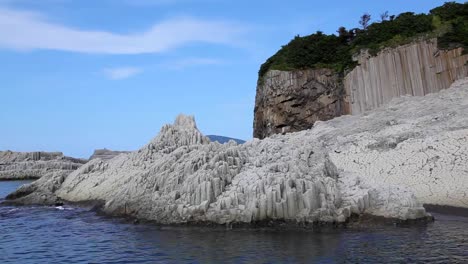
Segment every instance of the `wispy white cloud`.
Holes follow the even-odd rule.
[[[138,74],[142,72],[144,70],[143,69],[136,67],[118,67],[116,68],[107,68],[103,70],[103,72],[109,79],[114,80],[119,80],[129,78]]]
[[[222,60],[210,58],[203,58],[191,57],[193,58],[174,59],[176,60],[167,61],[160,64],[161,67],[172,70],[181,70],[186,68],[199,66],[214,65],[219,65],[224,63]]]
[[[244,31],[241,26],[223,21],[210,21],[187,17],[182,17],[166,20],[153,25],[147,30],[141,33],[121,34],[103,31],[97,31],[78,29],[55,23],[49,22],[45,16],[36,12],[22,11],[4,7],[0,7],[0,48],[23,50],[45,49],[84,53],[119,54],[159,53],[193,43],[200,43],[233,45],[240,37]]]

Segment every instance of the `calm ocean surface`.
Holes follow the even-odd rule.
[[[276,231],[254,230],[227,230],[220,228],[159,227],[155,225],[128,223],[122,220],[104,217],[86,209],[61,207],[0,207],[0,263],[468,263],[468,218],[464,217],[434,214],[436,221],[426,226],[400,227],[385,226],[363,231],[341,229],[324,231]],[[0,183],[0,198],[4,196],[25,182],[13,181]]]

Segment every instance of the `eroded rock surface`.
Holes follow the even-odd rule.
[[[323,122],[317,122],[312,129],[284,135],[274,135],[263,140],[254,139],[241,145],[211,142],[200,133],[191,117],[179,116],[173,125],[164,125],[158,136],[140,150],[108,160],[92,160],[64,178],[57,176],[37,181],[11,196],[29,203],[38,197],[54,202],[54,194],[57,199],[75,202],[88,201],[102,201],[104,211],[110,214],[131,216],[165,223],[204,222],[224,223],[241,222],[248,223],[265,220],[289,220],[301,222],[343,222],[353,213],[404,219],[414,219],[424,217],[426,213],[420,202],[462,206],[466,206],[468,143],[468,80],[464,80],[451,89],[421,97],[403,97],[382,108],[356,116],[344,116]]]
[[[126,154],[131,152],[129,151],[114,151],[110,150],[103,148],[105,149],[96,149],[92,155],[89,159],[90,160],[97,159],[108,160],[113,158],[121,154]]]
[[[24,152],[0,151],[0,180],[29,179],[37,179],[47,174],[55,172],[62,172],[67,174],[75,170],[85,163],[87,162],[87,160],[68,157],[64,156],[62,152]]]
[[[26,205],[55,205],[61,203],[61,199],[55,195],[55,191],[60,188],[66,176],[68,176],[70,172],[66,171],[53,171],[46,174],[39,179],[31,183],[22,185],[14,192],[10,194],[5,198],[9,204]]]
[[[430,39],[416,41],[412,43],[394,48],[387,48],[379,52],[376,56],[372,56],[366,51],[362,51],[355,59],[359,64],[344,76],[341,76],[330,69],[310,69],[290,71],[271,70],[259,79],[257,87],[254,115],[254,137],[262,139],[274,134],[293,132],[311,128],[316,121],[323,121],[347,114],[356,114],[375,109],[382,105],[389,103],[392,99],[407,95],[421,96],[448,88],[454,81],[468,77],[468,54],[464,54],[462,48],[456,48],[449,50],[439,50],[437,46],[437,39]]]
[[[307,70],[285,71],[272,70],[267,72],[262,78],[257,86],[254,114],[254,137],[262,139],[274,134],[281,133],[295,132],[311,128],[316,120],[328,120],[340,115],[348,113],[347,107],[344,101],[344,89],[339,74],[330,69],[309,69]]]
[[[338,118],[323,124],[325,126],[346,128],[347,132],[332,130],[326,137],[325,141],[329,141],[335,136],[335,149],[330,155],[331,160],[340,168],[357,175],[362,179],[371,184],[389,184],[399,186],[405,186],[412,190],[419,200],[426,204],[445,205],[468,208],[468,78],[454,83],[450,89],[420,97],[406,97],[395,99],[387,106],[377,111],[368,112],[363,115]],[[370,122],[361,122],[362,118]],[[356,125],[343,125],[347,123]]]
[[[102,201],[104,212],[115,215],[126,215],[166,223],[211,222],[220,224],[240,222],[248,223],[273,220],[288,220],[300,222],[344,222],[352,214],[367,214],[389,218],[416,219],[426,217],[426,212],[420,203],[426,203],[467,207],[468,173],[468,79],[456,83],[453,88],[421,97],[401,97],[382,108],[355,116],[342,116],[329,121],[317,122],[312,129],[284,135],[274,135],[263,140],[254,139],[239,146],[233,142],[226,144],[211,142],[199,132],[192,117],[179,116],[173,125],[164,126],[157,137],[137,151],[108,160],[92,160],[67,176],[54,174],[22,187],[8,197],[11,201],[21,203],[56,203],[62,200],[74,202]]]
[[[423,40],[393,48],[384,49],[375,56],[371,56],[367,53],[363,52],[355,58],[360,64],[344,77],[344,85],[348,99],[351,113],[355,114],[374,109],[389,102],[394,98],[406,95],[422,96],[430,93],[434,93],[447,88],[456,80],[462,79],[468,76],[468,54],[463,54],[463,48],[448,50],[439,50],[437,46],[437,39]]]

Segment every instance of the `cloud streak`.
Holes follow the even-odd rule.
[[[153,25],[147,30],[141,33],[121,34],[103,31],[96,31],[77,29],[50,22],[42,15],[37,13],[0,7],[0,48],[19,50],[34,50],[38,49],[100,54],[129,54],[162,53],[186,45],[196,43],[233,45],[243,33],[242,27],[223,21],[210,21],[187,17],[182,17],[166,20]]]
[[[103,70],[104,73],[109,79],[114,80],[120,80],[132,77],[144,71],[140,68],[134,67],[119,67],[117,68],[107,68]]]

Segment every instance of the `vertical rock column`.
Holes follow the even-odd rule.
[[[437,39],[417,42],[395,48],[382,50],[376,57],[371,57],[365,52],[361,53],[357,59],[359,65],[344,77],[344,86],[350,103],[351,113],[355,114],[374,109],[389,102],[393,98],[406,95],[421,96],[448,88],[454,81],[468,76],[468,55],[462,55],[462,48],[445,51],[437,49]]]

